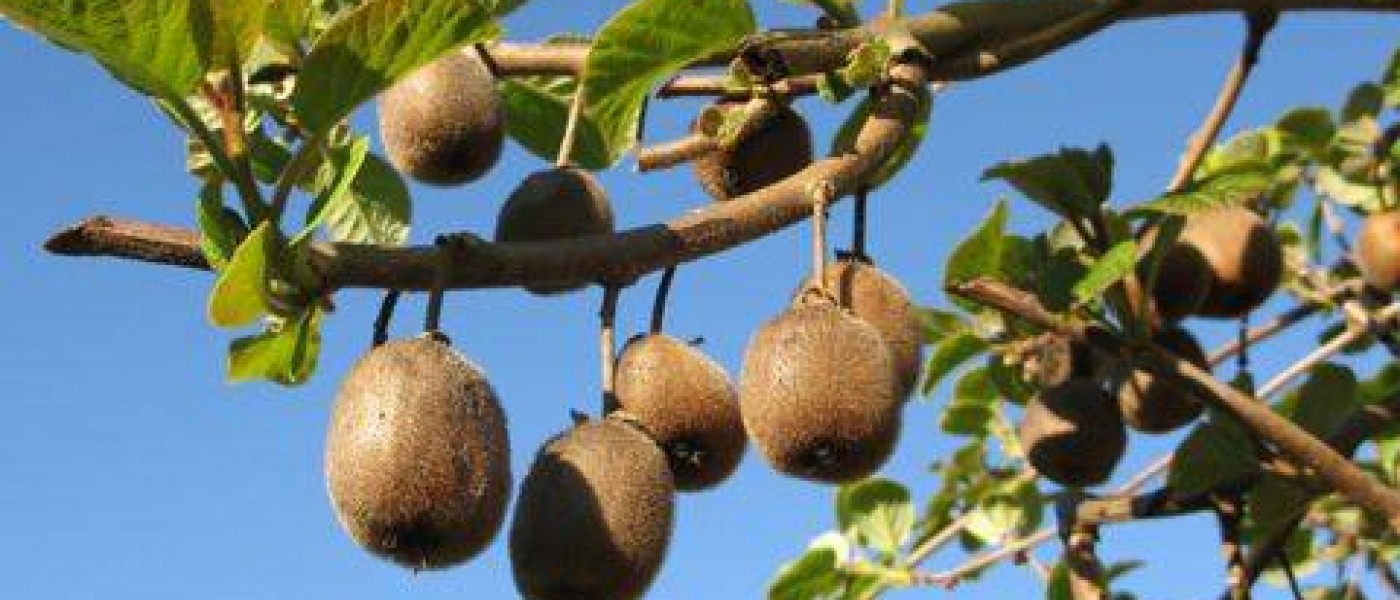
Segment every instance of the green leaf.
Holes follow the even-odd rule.
[[[500,31],[492,20],[491,5],[485,0],[369,0],[338,17],[317,40],[302,64],[292,102],[303,125],[314,137],[323,134],[357,107],[411,72],[455,48],[494,37]]]
[[[190,0],[0,0],[0,15],[20,27],[32,30],[60,46],[89,54],[128,86],[146,95],[171,99],[180,98],[193,91],[202,76],[196,21],[199,17]]]
[[[1355,87],[1350,94],[1341,112],[1341,122],[1346,123],[1357,121],[1364,118],[1371,119],[1377,118],[1385,103],[1385,90],[1376,83],[1366,82]]]
[[[953,396],[941,415],[940,422],[941,431],[952,434],[979,437],[984,437],[991,433],[999,408],[999,395],[985,368],[980,367],[968,371],[961,376],[955,386]]]
[[[897,482],[883,478],[873,477],[842,486],[838,491],[836,501],[837,520],[842,531],[853,532],[858,542],[887,556],[895,556],[908,540],[913,529],[915,514],[908,490]]]
[[[368,152],[368,138],[360,137],[350,144],[333,150],[316,184],[320,194],[312,210],[320,210],[313,218],[324,223],[331,241],[399,246],[408,240],[412,209],[410,193],[401,176],[384,159]],[[308,229],[315,226],[313,221],[307,225]]]
[[[978,501],[968,524],[968,533],[988,544],[1001,543],[1014,536],[1033,530],[1043,517],[1042,499],[1033,482],[1013,479],[996,483],[996,487]]]
[[[931,395],[943,379],[959,367],[978,355],[988,350],[989,346],[986,341],[970,332],[963,332],[943,339],[937,344],[925,364],[921,389],[921,394],[925,396]]]
[[[810,5],[819,8],[826,14],[837,20],[839,24],[846,26],[853,26],[859,24],[859,16],[853,0],[783,0],[791,4]]]
[[[1284,115],[1275,126],[1282,135],[1283,142],[1296,147],[1315,157],[1323,156],[1336,132],[1331,113],[1327,109],[1318,107],[1306,107],[1292,110]]]
[[[1367,214],[1379,211],[1383,206],[1380,194],[1380,188],[1367,182],[1355,181],[1331,167],[1319,167],[1314,175],[1315,190],[1318,194],[1328,197],[1343,205],[1354,208]]]
[[[1097,211],[1099,205],[1107,201],[1111,192],[1114,160],[1111,150],[1104,144],[1092,152],[1071,148],[1063,149],[1058,153],[1002,163],[987,170],[983,175],[983,180],[1000,179],[1012,185],[1028,198],[1055,213],[1068,218],[1086,217]]]
[[[1264,474],[1249,490],[1246,495],[1248,523],[1246,529],[1247,540],[1258,540],[1270,538],[1281,528],[1289,525],[1291,521],[1302,513],[1314,498],[1312,494],[1291,482],[1273,474]]]
[[[1088,304],[1100,296],[1107,290],[1132,272],[1138,260],[1136,243],[1130,239],[1118,243],[1095,262],[1084,276],[1073,286],[1073,294],[1078,304]]]
[[[232,258],[240,242],[248,233],[247,227],[237,212],[225,207],[222,193],[222,184],[210,183],[203,186],[197,205],[197,221],[200,234],[200,243],[203,254],[215,271],[222,271]]]
[[[930,308],[918,308],[918,315],[923,331],[925,343],[931,345],[939,344],[945,338],[968,331],[969,325],[957,313]]]
[[[782,566],[769,586],[767,593],[768,600],[811,600],[817,598],[823,598],[838,591],[842,584],[842,578],[838,568],[845,555],[845,541],[838,535],[827,534],[818,538],[798,559]]]
[[[993,208],[980,226],[953,250],[945,267],[944,280],[945,287],[979,278],[997,275],[1001,264],[1008,210],[1005,201],[999,201]],[[978,310],[977,305],[961,298],[953,297],[954,302],[968,310]]]
[[[573,77],[521,77],[501,81],[501,94],[507,117],[505,121],[509,135],[530,152],[543,159],[552,162],[557,156],[567,122],[575,86]],[[612,164],[601,129],[586,109],[580,118],[571,158],[574,165],[591,170],[604,170]]]
[[[861,43],[847,58],[847,64],[840,69],[841,77],[852,86],[860,88],[868,88],[879,83],[884,76],[892,53],[889,43],[882,39],[876,38],[874,40]]]
[[[213,325],[221,327],[241,327],[251,324],[270,310],[268,300],[268,279],[274,259],[271,255],[277,253],[280,236],[275,226],[269,221],[264,221],[239,245],[214,285],[208,304],[208,318]]]
[[[321,329],[322,313],[317,307],[312,307],[292,319],[280,319],[269,325],[265,331],[257,335],[234,340],[229,347],[227,376],[230,381],[235,382],[263,379],[287,386],[304,384],[315,370],[321,345]]]
[[[1128,214],[1139,216],[1146,214],[1189,215],[1224,208],[1242,205],[1269,191],[1275,183],[1271,173],[1257,169],[1244,168],[1240,170],[1223,172],[1199,184],[1192,190],[1176,194],[1169,194],[1133,208]]]
[[[888,182],[901,171],[915,155],[928,131],[933,102],[932,95],[924,88],[918,88],[919,103],[918,112],[912,124],[909,135],[904,136],[885,158],[881,165],[873,170],[863,183],[871,189],[876,189]],[[856,139],[860,130],[870,115],[873,105],[872,99],[866,96],[843,124],[833,141],[831,154],[837,156],[854,152]]]
[[[1342,365],[1324,363],[1313,367],[1306,382],[1282,401],[1277,410],[1308,432],[1324,438],[1344,421],[1359,401],[1359,383],[1352,370]]]
[[[196,40],[199,44],[202,61],[206,70],[212,71],[240,65],[251,56],[253,47],[260,37],[269,5],[266,0],[196,0],[193,4],[199,16],[195,20],[197,27]]]
[[[308,36],[317,12],[311,0],[270,0],[265,17],[265,33],[272,39],[285,44],[295,43]]]
[[[1051,572],[1046,588],[1046,600],[1075,600],[1069,569],[1068,565],[1062,560],[1055,565]]]
[[[322,163],[321,173],[315,186],[317,196],[310,206],[306,222],[301,233],[296,236],[295,241],[307,239],[328,215],[333,212],[343,212],[360,208],[349,197],[348,193],[362,166],[369,152],[369,139],[360,135],[347,145],[332,149],[327,160]]]
[[[1400,106],[1400,49],[1397,49],[1385,68],[1379,83],[1385,91],[1385,103],[1387,107],[1393,107]]]
[[[1205,492],[1225,483],[1235,482],[1257,471],[1259,467],[1253,444],[1247,433],[1229,417],[1213,415],[1211,419],[1197,426],[1176,450],[1168,480],[1169,486],[1179,495],[1192,495]]]
[[[743,0],[639,0],[618,13],[598,31],[587,58],[583,85],[589,110],[599,124],[610,163],[615,162],[633,146],[640,123],[643,106],[654,85],[687,64],[731,48],[755,30],[755,21],[748,3]]]

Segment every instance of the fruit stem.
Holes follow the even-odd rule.
[[[658,284],[652,308],[649,331],[653,334],[663,333],[664,321],[671,287],[677,267],[673,265],[665,269]]]
[[[813,272],[812,276],[822,294],[829,297],[829,288],[826,280],[827,240],[827,208],[832,198],[834,188],[827,182],[820,182],[814,186],[811,192],[813,199],[813,213],[812,256]]]
[[[565,168],[571,165],[571,159],[577,133],[577,128],[581,115],[584,102],[584,89],[581,79],[575,79],[576,87],[571,104],[564,131],[555,163],[558,168]]]
[[[437,267],[429,293],[424,329],[426,333],[441,338],[445,338],[441,331],[440,326],[442,307],[446,287],[446,281],[452,265],[450,236],[440,235],[435,240],[437,259]]]
[[[388,340],[388,330],[399,299],[401,295],[401,290],[389,290],[385,293],[373,327],[372,346],[380,346]]]
[[[855,258],[860,261],[868,261],[868,256],[866,251],[867,229],[867,212],[869,188],[860,185],[855,192],[853,202],[853,217],[852,252]]]
[[[614,392],[615,370],[615,315],[621,288],[617,284],[604,284],[604,290],[600,313],[600,350],[601,384],[604,416],[617,410],[619,405]]]

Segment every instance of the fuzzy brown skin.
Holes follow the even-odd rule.
[[[477,368],[443,342],[422,338],[392,341],[375,348],[358,361],[343,382],[332,410],[324,458],[328,489],[337,518],[355,541],[370,551],[411,569],[436,569],[458,564],[477,554],[494,538],[503,520],[511,483],[506,420],[493,390]]]
[[[1110,477],[1126,448],[1126,430],[1116,403],[1095,380],[1087,379],[1074,379],[1064,384],[1043,390],[1028,402],[1018,432],[1021,444],[1030,462],[1040,474],[1051,480],[1066,486],[1085,487],[1102,483]]]
[[[1204,410],[1204,404],[1197,398],[1179,392],[1151,375],[1141,371],[1136,371],[1122,382],[1118,390],[1118,402],[1125,423],[1136,430],[1147,433],[1163,433],[1176,430],[1196,420]],[[1198,368],[1209,371],[1208,357],[1192,335],[1184,329],[1174,327],[1160,332],[1152,338],[1154,343],[1186,360]]]
[[[1270,227],[1254,211],[1241,207],[1231,207],[1189,216],[1178,242],[1199,252],[1211,275],[1209,291],[1195,314],[1215,318],[1238,318],[1260,306],[1279,287],[1283,271],[1283,257],[1280,243]]]
[[[1176,244],[1162,257],[1152,294],[1155,315],[1160,320],[1155,324],[1164,326],[1178,323],[1186,317],[1198,312],[1210,291],[1211,281],[1209,266],[1199,251],[1192,246]],[[1150,237],[1145,243],[1151,243]]]
[[[1358,267],[1367,283],[1378,290],[1393,292],[1400,288],[1400,212],[1389,212],[1370,215],[1364,222],[1357,236],[1356,245],[1356,258]]]
[[[723,201],[764,188],[801,170],[812,162],[813,154],[811,133],[802,115],[784,105],[764,128],[745,139],[733,149],[712,152],[693,161],[693,169],[699,183],[716,200]],[[742,106],[742,103],[720,103],[722,107]],[[692,125],[692,131],[697,131],[698,123]]]
[[[653,441],[633,425],[613,418],[582,423],[544,444],[522,486],[510,534],[510,557],[518,591],[528,600],[628,600],[642,597],[662,565],[672,530],[675,490],[666,457]]]
[[[898,396],[906,400],[918,383],[923,364],[923,328],[917,310],[904,286],[897,280],[873,265],[859,260],[847,258],[827,265],[825,278],[826,285],[839,304],[858,318],[874,326],[889,347],[898,384]],[[794,302],[800,302],[803,295],[818,285],[810,278],[800,286],[794,297]]]
[[[476,53],[452,52],[421,68],[381,94],[379,101],[379,123],[381,135],[390,161],[400,171],[422,182],[437,185],[458,185],[478,179],[492,168],[499,158],[504,140],[504,112],[492,73]]]
[[[557,167],[532,173],[514,190],[498,215],[495,236],[496,242],[546,241],[614,232],[614,217],[606,192],[591,173],[574,167]],[[527,286],[529,291],[539,294],[550,294],[575,290],[588,284],[585,280],[545,285]]]
[[[685,342],[664,334],[651,334],[631,339],[623,349],[616,366],[615,393],[621,409],[636,419],[666,452],[677,488],[684,491],[696,491],[710,488],[727,478],[739,464],[748,442],[739,411],[737,394],[722,366]]]
[[[815,302],[792,308],[765,324],[753,335],[746,350],[739,386],[741,412],[747,431],[767,461],[778,471],[800,478],[829,484],[857,480],[877,470],[888,458],[896,442],[901,424],[901,402],[888,346],[872,326],[828,302]]]

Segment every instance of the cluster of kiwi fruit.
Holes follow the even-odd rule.
[[[1126,448],[1127,428],[1154,434],[1175,431],[1197,420],[1204,410],[1203,401],[1142,371],[1130,367],[1106,375],[1094,366],[1094,352],[1081,348],[1075,355],[1076,364],[1070,377],[1044,385],[1029,401],[1018,430],[1021,444],[1031,464],[1045,477],[1067,486],[1091,486],[1107,481]],[[1279,286],[1284,268],[1282,247],[1269,225],[1252,209],[1240,206],[1212,210],[1187,217],[1178,239],[1164,254],[1150,296],[1153,317],[1151,343],[1200,369],[1209,370],[1209,361],[1198,341],[1178,323],[1190,315],[1208,318],[1239,318],[1263,304]],[[1155,229],[1144,232],[1144,244],[1154,241]]]

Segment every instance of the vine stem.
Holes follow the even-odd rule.
[[[566,124],[555,163],[556,167],[565,168],[571,165],[578,125],[580,120],[585,100],[585,91],[580,79],[576,81],[575,91],[571,102]]]
[[[603,285],[603,296],[599,313],[600,319],[600,332],[599,339],[602,399],[604,416],[617,410],[619,406],[615,393],[615,365],[616,361],[615,318],[621,286],[611,283]]]
[[[659,281],[653,301],[649,332],[653,334],[663,333],[665,316],[670,292],[677,267],[671,266],[664,270]]]

